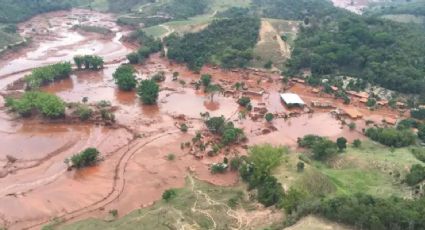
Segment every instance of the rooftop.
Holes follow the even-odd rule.
[[[305,104],[303,100],[296,94],[290,93],[282,93],[284,94],[280,94],[281,99],[287,104],[296,104],[303,105]]]

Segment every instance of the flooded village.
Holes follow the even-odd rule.
[[[239,179],[237,172],[230,171],[223,174],[211,174],[210,166],[226,157],[245,155],[248,146],[265,143],[297,149],[297,140],[308,134],[325,136],[333,140],[343,136],[351,142],[356,139],[364,139],[364,131],[367,127],[396,125],[398,121],[409,116],[403,100],[399,102],[391,108],[387,98],[377,98],[377,105],[371,109],[366,102],[373,96],[370,91],[362,92],[347,91],[349,103],[340,98],[336,98],[334,92],[345,91],[333,85],[328,93],[323,87],[309,86],[303,76],[292,78],[266,70],[253,68],[225,70],[214,66],[205,66],[197,73],[191,71],[183,64],[173,62],[159,53],[154,54],[143,64],[134,65],[138,80],[146,79],[159,72],[165,77],[161,83],[157,105],[142,105],[135,91],[120,91],[114,81],[112,74],[123,63],[128,62],[124,56],[138,48],[137,44],[126,42],[123,38],[130,33],[130,29],[116,25],[114,15],[92,12],[87,10],[73,9],[39,15],[26,22],[19,24],[19,32],[33,41],[29,46],[3,56],[0,62],[0,202],[0,224],[15,229],[25,229],[38,228],[55,217],[68,221],[75,221],[90,217],[101,217],[106,210],[117,209],[120,215],[124,215],[138,208],[148,207],[161,198],[162,193],[169,188],[184,186],[186,176],[190,173],[198,179],[217,185],[229,186],[235,184]],[[67,107],[66,118],[49,121],[37,116],[23,119],[8,111],[5,105],[7,97],[21,95],[25,89],[24,77],[34,68],[62,61],[72,61],[74,55],[100,55],[105,61],[104,68],[98,71],[73,69],[70,77],[42,86],[41,91],[55,94],[68,103],[83,102],[94,109],[101,101],[109,103],[114,116],[114,122],[104,122],[95,119],[84,121],[75,120]],[[244,130],[247,141],[223,148],[217,154],[209,154],[212,145],[201,150],[192,144],[192,139],[199,134],[205,144],[215,138],[205,127],[202,115],[207,112],[211,116],[222,116]],[[69,170],[63,160],[88,147],[95,147],[102,153],[102,162],[96,166],[78,170]],[[212,96],[197,85],[202,74],[210,74],[214,83],[221,85],[222,91]],[[110,31],[106,34],[92,33],[79,30],[76,25],[93,25],[105,27]],[[239,105],[240,97],[249,97],[253,107],[249,110]],[[270,112],[274,119],[268,123],[264,118]],[[166,160],[171,153],[177,159],[173,161]],[[183,124],[188,127],[187,133],[180,130]],[[177,72],[178,77],[172,75]]]

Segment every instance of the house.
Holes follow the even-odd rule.
[[[387,117],[383,119],[385,123],[392,125],[396,125],[397,124],[397,120],[398,119],[394,118]]]
[[[338,91],[338,87],[334,86],[331,86],[331,88],[334,92]]]
[[[280,96],[283,102],[289,107],[299,106],[300,107],[304,107],[305,103],[304,102],[297,94],[289,93],[282,93],[284,94],[280,94]]]
[[[376,103],[381,106],[385,106],[388,105],[389,102],[386,100],[381,100]]]
[[[369,98],[360,98],[359,102],[360,101],[362,103],[367,103],[368,99]]]
[[[363,113],[362,115],[357,109],[353,108],[344,108],[342,112],[343,115],[346,115],[352,119],[358,119],[363,117]]]

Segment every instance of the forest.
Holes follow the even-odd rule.
[[[425,86],[425,60],[423,56],[425,46],[420,46],[416,44],[425,44],[425,33],[413,25],[402,24],[375,18],[356,16],[348,14],[339,17],[337,21],[332,20],[328,21],[323,20],[319,23],[312,23],[301,28],[301,32],[296,40],[291,60],[288,62],[289,74],[296,74],[300,69],[311,68],[313,75],[323,76],[332,75],[347,75],[357,77],[386,88],[406,93],[422,93]]]
[[[36,1],[32,0],[2,0],[0,6],[0,23],[14,23],[26,20],[38,14],[51,11],[68,9],[72,6],[71,1],[40,0]]]
[[[187,63],[189,68],[193,70],[199,70],[203,65],[208,63],[221,66],[225,68],[245,67],[253,56],[252,49],[257,42],[260,23],[259,18],[246,17],[248,18],[237,18],[217,20],[213,21],[207,28],[197,33],[190,33],[180,37],[174,34],[166,39],[166,44],[169,48],[168,53],[168,58],[172,59],[179,62],[183,62]]]

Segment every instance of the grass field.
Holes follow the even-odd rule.
[[[286,61],[290,56],[291,48],[296,36],[297,31],[298,27],[298,22],[294,21],[281,20],[277,19],[270,19],[264,18],[262,23],[262,27],[260,33],[260,40],[254,49],[254,59],[251,64],[254,67],[258,68],[262,68],[268,61],[272,61],[274,67],[282,70],[285,66]]]
[[[90,219],[63,226],[51,225],[45,229],[83,230],[100,229],[106,230],[111,229],[140,229],[141,225],[145,229],[155,229],[157,230],[168,229],[245,229],[249,228],[256,229],[266,227],[262,225],[261,220],[267,219],[266,217],[271,216],[270,211],[265,209],[261,211],[256,210],[256,204],[250,201],[246,193],[246,188],[242,186],[230,187],[221,187],[215,186],[196,180],[189,176],[185,187],[177,190],[177,196],[168,202],[163,201],[158,201],[156,204],[149,208],[137,210],[117,220],[108,222],[103,220],[95,219]],[[229,199],[235,199],[237,203],[236,207],[232,208],[228,207]],[[259,217],[260,222],[256,222],[255,217]],[[266,224],[273,224],[271,221]],[[275,220],[280,221],[280,217]]]
[[[296,166],[300,154],[293,153],[285,163],[276,170],[275,175],[287,188],[293,186],[306,191],[313,196],[320,196],[332,194],[353,194],[359,192],[364,192],[374,196],[387,197],[392,196],[407,197],[411,197],[411,191],[408,186],[401,182],[412,164],[423,164],[412,155],[407,147],[393,150],[370,141],[364,141],[362,147],[357,149],[350,147],[335,159],[327,164],[312,161],[306,165],[304,172],[296,172]]]
[[[14,33],[7,33],[3,31],[3,29],[4,25],[0,24],[0,50],[1,50],[6,46],[14,44],[18,42],[22,41],[22,39],[18,34]]]

